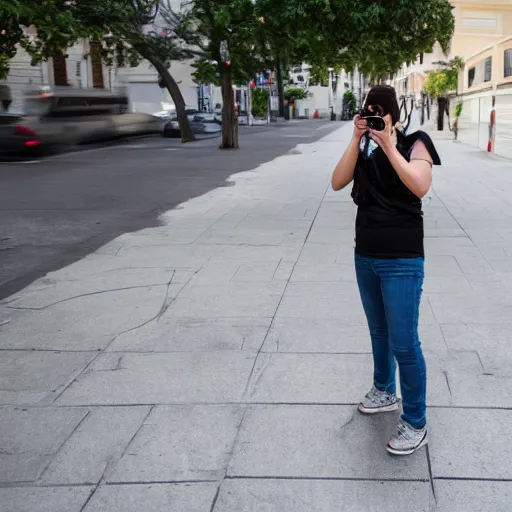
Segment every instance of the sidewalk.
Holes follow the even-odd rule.
[[[164,215],[164,226],[121,236],[92,255],[42,279],[0,305],[0,512],[373,512],[509,512],[512,495],[512,357],[510,349],[512,313],[512,164],[461,144],[443,140],[436,142],[445,166],[435,170],[434,187],[425,202],[427,274],[421,317],[421,332],[429,370],[429,446],[410,457],[396,459],[387,454],[384,446],[397,418],[392,415],[370,418],[357,414],[355,406],[371,385],[372,367],[370,346],[352,266],[354,209],[348,190],[335,194],[329,187],[329,176],[351,133],[348,124],[316,143],[299,146],[284,157],[233,177],[233,184],[190,201]]]

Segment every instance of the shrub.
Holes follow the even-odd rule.
[[[252,89],[252,112],[253,116],[258,117],[266,117],[268,111],[269,91],[262,89]]]

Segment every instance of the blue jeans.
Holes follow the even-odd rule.
[[[424,258],[405,258],[383,259],[365,257],[355,254],[355,263],[357,280],[363,306],[367,318],[372,344],[374,363],[374,384],[377,389],[392,393],[396,393],[396,363],[398,363],[403,404],[403,419],[416,428],[423,428],[426,423],[426,366],[422,351],[418,333],[419,310],[424,274]]]

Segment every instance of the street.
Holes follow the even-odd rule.
[[[203,140],[184,146],[177,140],[154,137],[135,139],[92,149],[83,146],[82,151],[61,155],[32,163],[0,163],[0,299],[10,295],[51,270],[57,269],[76,260],[122,233],[156,225],[159,213],[220,186],[229,186],[227,179],[231,174],[254,168],[287,152],[299,142],[311,142],[339,126],[333,122],[282,126],[241,128],[242,151],[229,153],[217,151],[218,138]]]
[[[348,189],[332,192],[330,174],[352,135],[351,123],[292,123],[242,135],[240,152],[219,152],[213,139],[186,146],[155,138],[125,143],[124,147],[62,156],[39,163],[0,168],[3,243],[13,248],[2,252],[2,296],[0,309],[0,512],[509,512],[512,495],[512,357],[510,349],[512,322],[512,162],[433,134],[444,166],[434,169],[434,184],[424,201],[426,274],[420,317],[420,333],[428,368],[427,405],[429,444],[409,457],[391,457],[384,448],[397,419],[396,412],[369,417],[357,413],[357,405],[373,383],[371,346],[354,273],[353,258],[355,209]]]

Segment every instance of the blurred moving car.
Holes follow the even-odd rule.
[[[122,93],[117,94],[101,90],[88,90],[68,88],[52,88],[46,87],[40,90],[28,93],[24,99],[23,114],[0,113],[0,154],[37,154],[54,152],[67,146],[107,140],[128,136],[155,133],[161,133],[163,122],[150,114],[129,113],[129,100],[126,94]]]

